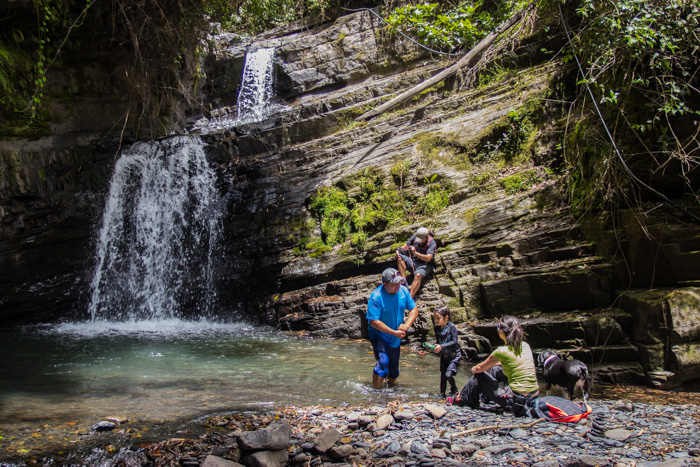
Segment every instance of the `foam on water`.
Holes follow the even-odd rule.
[[[42,326],[35,328],[39,333],[63,335],[86,338],[124,335],[125,336],[161,337],[184,337],[209,336],[219,334],[238,335],[242,336],[263,333],[261,329],[243,322],[229,323],[213,321],[205,319],[193,320],[183,320],[171,318],[167,319],[137,320],[133,319],[122,321],[98,320],[82,322],[71,322]]]

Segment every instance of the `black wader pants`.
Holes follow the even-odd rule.
[[[474,409],[478,408],[481,402],[487,403],[489,401],[499,405],[503,410],[512,410],[515,416],[526,416],[528,408],[538,393],[523,395],[514,393],[508,385],[508,380],[500,365],[492,368],[484,372],[473,375],[469,380],[460,393],[461,400],[459,405],[465,405]]]

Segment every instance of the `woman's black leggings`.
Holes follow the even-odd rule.
[[[490,401],[499,405],[504,409],[512,410],[516,416],[523,416],[527,414],[527,407],[531,404],[531,400],[537,396],[537,392],[526,395],[515,394],[507,384],[508,380],[503,371],[501,366],[495,366],[484,372],[473,375],[462,390],[460,396],[460,404],[468,406],[472,408],[478,408],[481,401],[486,402]]]

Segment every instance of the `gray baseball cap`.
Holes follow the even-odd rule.
[[[416,232],[416,236],[421,242],[423,241],[429,236],[429,232],[427,228],[423,227],[420,227]]]
[[[385,283],[394,283],[394,284],[402,282],[403,278],[397,270],[393,268],[388,268],[383,271],[382,276],[382,282]]]

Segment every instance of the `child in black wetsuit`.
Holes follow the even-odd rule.
[[[448,381],[452,395],[456,394],[458,390],[454,377],[457,372],[461,357],[461,350],[458,341],[457,328],[450,320],[450,311],[448,307],[444,306],[440,306],[433,312],[433,317],[436,339],[438,344],[434,351],[435,353],[440,354],[440,371],[441,375],[440,388],[440,397],[446,397],[445,392]]]

